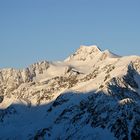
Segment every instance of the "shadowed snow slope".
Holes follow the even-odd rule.
[[[45,61],[36,63],[22,70],[11,69],[0,69],[0,139],[5,140],[9,139],[12,140],[18,139],[29,140],[35,139],[36,140],[41,140],[45,139],[50,140],[86,140],[97,140],[112,139],[125,140],[135,140],[140,139],[140,71],[140,56],[129,56],[121,57],[112,53],[108,50],[102,51],[96,46],[81,46],[75,53],[63,61],[55,62],[51,62]]]

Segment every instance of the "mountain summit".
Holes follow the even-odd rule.
[[[7,139],[12,140],[18,139],[23,140],[41,140],[45,139],[50,140],[86,140],[94,140],[92,139],[102,140],[106,139],[111,140],[136,140],[140,139],[140,63],[140,56],[128,56],[120,57],[107,50],[102,51],[96,46],[81,46],[76,52],[63,61],[59,62],[51,62],[45,61],[36,63],[22,70],[11,69],[0,69],[0,139],[5,140]]]
[[[101,49],[95,45],[91,45],[93,46],[80,46],[80,48],[73,54],[64,61],[88,61],[94,59],[95,59],[100,56],[100,58],[103,54],[105,57],[120,57],[110,52],[109,50],[101,51]]]

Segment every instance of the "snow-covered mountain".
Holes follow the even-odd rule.
[[[63,61],[55,62],[51,62],[45,61],[34,64],[23,70],[9,69],[1,69],[0,72],[0,140],[52,140],[117,140],[140,140],[140,56],[130,56],[120,57],[107,50],[102,51],[96,46],[81,46],[76,52]]]

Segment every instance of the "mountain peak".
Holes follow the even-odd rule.
[[[85,45],[81,45],[79,49],[78,50],[91,51],[91,50],[97,52],[101,52],[100,48],[98,46],[94,45],[87,46]]]
[[[95,45],[88,46],[82,45],[81,45],[79,49],[76,49],[78,50],[64,61],[68,61],[72,60],[76,61],[74,60],[83,61],[88,60],[93,58],[94,57],[98,54],[101,53],[101,50],[99,49],[100,48]]]

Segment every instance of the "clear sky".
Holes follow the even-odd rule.
[[[25,67],[35,62],[43,60],[61,60],[65,58],[81,45],[90,45],[94,44],[98,45],[102,49],[108,49],[120,55],[126,55],[135,54],[140,55],[140,0],[0,0],[0,68],[9,67],[13,67],[20,68]]]

